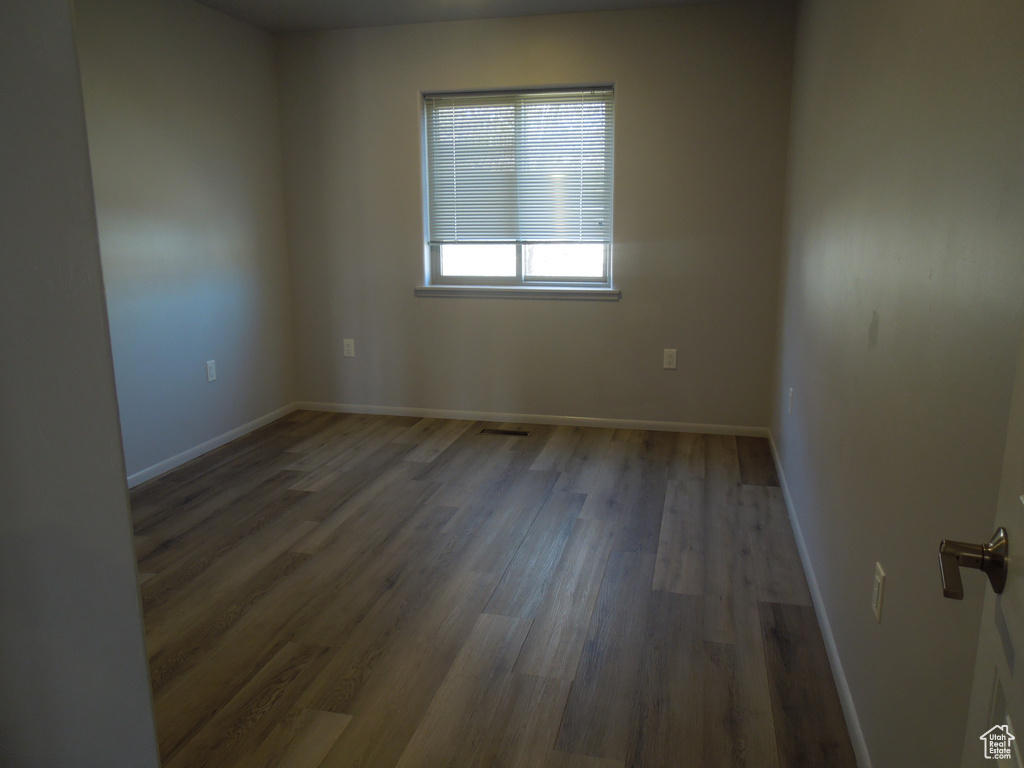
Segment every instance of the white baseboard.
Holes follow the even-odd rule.
[[[431,409],[390,406],[304,402],[298,402],[296,408],[306,410],[377,415],[389,415],[460,420],[523,423],[604,428],[613,428],[746,436],[770,437],[769,429],[760,427],[715,425],[649,420],[613,419],[586,417]]]
[[[815,573],[813,569],[808,550],[795,510],[773,435],[769,432],[769,441],[785,502],[804,571],[806,575],[816,616],[823,639],[859,768],[873,768],[871,758],[838,650]]]
[[[147,468],[127,476],[127,486],[131,488],[181,465],[229,442],[264,426],[296,410],[298,406],[292,403],[211,439]]]

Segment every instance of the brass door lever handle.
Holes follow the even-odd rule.
[[[1000,526],[988,544],[980,545],[948,540],[940,542],[939,553],[940,570],[944,597],[960,600],[964,597],[962,582],[959,570],[961,567],[977,569],[987,574],[994,591],[999,595],[1003,592],[1007,577],[1007,568],[1008,542],[1006,529]]]

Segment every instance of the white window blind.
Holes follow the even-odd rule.
[[[612,228],[613,130],[613,90],[609,87],[562,90],[465,94],[427,94],[425,100],[428,206],[428,236],[431,246],[465,243],[602,243],[610,247]]]

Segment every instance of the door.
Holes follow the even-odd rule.
[[[1005,526],[1009,540],[1008,577],[1004,592],[997,596],[992,589],[986,589],[981,628],[962,764],[963,768],[1006,766],[1024,768],[1024,687],[1024,335],[1019,350],[995,526]],[[1009,758],[985,757],[985,745],[996,747],[1007,742],[1009,746]]]

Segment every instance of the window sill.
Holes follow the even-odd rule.
[[[441,286],[426,285],[415,287],[414,294],[418,297],[451,298],[541,299],[558,300],[620,301],[621,297],[621,290],[601,287],[597,288],[554,286],[489,286],[463,285]]]

